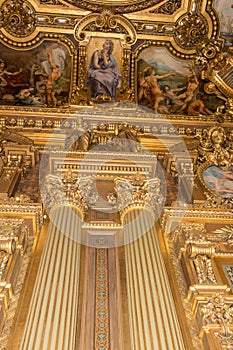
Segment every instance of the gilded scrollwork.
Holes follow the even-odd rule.
[[[233,304],[228,302],[227,301],[227,300],[223,295],[219,294],[213,294],[212,296],[207,298],[207,303],[201,307],[201,312],[203,315],[203,320],[202,318],[203,325],[217,325],[221,326],[222,330],[223,331],[233,323]]]
[[[168,1],[164,3],[164,4],[153,10],[150,10],[151,13],[166,14],[171,15],[175,13],[181,6],[182,4],[182,0],[168,0]]]
[[[233,202],[232,198],[220,198],[218,197],[214,194],[208,192],[204,192],[206,199],[197,204],[196,205],[197,208],[223,208],[221,207],[229,208],[229,209],[233,208]]]
[[[168,237],[169,254],[179,291],[180,295],[182,299],[186,317],[188,325],[192,339],[192,344],[194,349],[199,350],[201,347],[200,339],[198,335],[198,331],[197,326],[194,321],[192,313],[192,307],[191,303],[187,302],[188,288],[184,273],[180,259],[180,254],[183,249],[182,242],[184,240],[183,244],[193,242],[198,242],[202,243],[205,239],[206,230],[204,224],[190,223],[182,223],[179,228],[172,232]],[[184,236],[184,239],[181,237]]]
[[[75,0],[66,0],[66,2],[78,7],[89,11],[100,12],[107,8],[111,9],[112,12],[117,14],[128,13],[143,10],[158,4],[162,2],[162,0],[148,0],[150,1],[143,0],[139,1],[135,0],[128,1],[130,0],[122,0],[121,2],[114,0],[110,2],[111,1],[107,1],[95,0],[97,1],[89,0],[83,0],[79,1]]]
[[[178,45],[183,48],[186,49],[194,49],[198,43],[199,44],[207,35],[208,31],[208,26],[207,22],[203,16],[199,14],[195,13],[190,13],[186,15],[179,19],[176,25],[175,35],[175,39]]]
[[[199,144],[198,149],[199,154],[198,161],[202,163],[206,161],[217,166],[231,166],[233,162],[233,152],[232,148],[231,135],[228,135],[223,127],[217,125],[208,129],[205,134],[201,136]]]
[[[40,3],[44,5],[44,4],[49,5],[55,5],[66,6],[61,2],[63,1],[55,0],[40,0]]]
[[[196,63],[202,71],[202,78],[210,82],[205,83],[204,88],[205,92],[209,94],[215,94],[219,98],[225,103],[225,112],[223,117],[227,116],[232,118],[233,112],[233,85],[232,81],[233,63],[233,59],[232,50],[229,48],[227,51],[223,46],[223,40],[209,39],[206,38],[201,42],[197,45],[196,49],[197,53]],[[221,110],[224,108],[220,106]]]
[[[198,147],[198,160],[199,166],[197,171],[197,175],[200,182],[204,189],[206,199],[202,205],[204,207],[213,207],[217,208],[222,206],[232,208],[233,203],[232,196],[233,196],[232,189],[232,183],[233,177],[232,172],[233,158],[232,135],[232,131],[226,131],[221,125],[216,125],[204,131],[203,135],[199,136],[200,140]]]
[[[214,59],[222,50],[223,46],[223,42],[219,40],[216,40],[205,38],[203,41],[198,44],[196,48],[197,52],[198,55],[196,59],[196,63],[200,65],[204,68],[207,68],[208,61]]]
[[[207,303],[201,307],[201,312],[203,316],[202,322],[204,326],[215,326],[220,327],[220,331],[216,331],[215,334],[221,345],[226,346],[230,349],[233,342],[233,333],[231,329],[233,322],[233,307],[232,300],[227,300],[223,295],[219,294],[213,294],[211,297],[207,298]]]
[[[20,238],[22,234],[26,236],[27,232],[27,228],[26,228],[24,220],[22,219],[15,220],[10,218],[0,218],[0,228],[1,232],[0,237],[0,281],[4,280],[4,274],[8,264],[12,263],[10,260],[10,256],[14,254],[17,250],[19,251],[22,247],[21,242],[19,242]]]
[[[1,19],[1,24],[4,29],[9,33],[17,37],[25,37],[31,34],[35,29],[35,11],[31,4],[27,1],[23,0],[6,0],[2,5],[1,10],[2,14]]]
[[[83,30],[86,31],[92,31],[96,32],[100,31],[107,32],[112,33],[110,32],[118,33],[122,33],[126,34],[127,33],[125,28],[117,20],[117,16],[106,11],[101,14],[97,15],[95,21],[86,26]]]
[[[125,17],[121,15],[114,14],[109,10],[104,10],[99,13],[93,13],[89,14],[80,20],[77,24],[75,31],[75,35],[78,41],[82,41],[87,40],[88,34],[92,31],[112,32],[122,34],[123,36],[123,40],[125,44],[131,44],[131,45],[135,43],[137,38],[136,31],[132,23]]]
[[[4,309],[4,316],[1,320],[1,325],[2,327],[0,335],[0,339],[1,349],[6,349],[7,344],[12,327],[21,294],[23,285],[27,271],[28,271],[28,266],[30,259],[33,245],[34,237],[29,237],[25,226],[25,235],[26,239],[24,242],[26,243],[23,255],[20,256],[20,259],[10,260],[12,265],[12,263],[16,262],[16,265],[13,269],[13,265],[11,268],[12,271],[19,271],[15,274],[17,279],[13,278],[13,273],[11,276],[12,280],[15,279],[14,286],[14,291],[11,295],[11,297],[6,299],[7,303],[3,307],[2,312]],[[0,281],[3,277],[1,268],[7,263],[9,259],[9,255],[4,257],[3,261],[0,268]],[[3,295],[6,296],[7,294],[7,287],[9,290],[10,283],[7,283],[2,290]],[[14,222],[15,220],[8,219],[8,226],[10,221]],[[24,230],[24,226],[21,227],[21,234]],[[4,283],[4,280],[2,283],[4,287]]]

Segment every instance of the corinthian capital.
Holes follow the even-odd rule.
[[[88,204],[92,204],[99,198],[94,188],[94,179],[90,176],[80,178],[76,178],[67,176],[63,176],[63,178],[51,174],[46,177],[46,182],[42,192],[42,197],[48,211],[54,209],[58,206],[63,205],[73,205],[77,207],[84,213],[87,208]]]
[[[158,212],[164,198],[161,192],[161,183],[159,178],[155,178],[147,180],[143,179],[138,173],[134,178],[130,179],[119,178],[115,179],[115,189],[117,196],[117,200],[118,208],[121,213],[132,207],[139,208],[145,208],[154,213]]]

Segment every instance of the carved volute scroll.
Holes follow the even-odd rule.
[[[152,213],[158,214],[159,209],[164,199],[161,191],[160,182],[160,178],[153,178],[146,181],[143,176],[139,174],[137,174],[130,180],[118,178],[115,179],[115,189],[117,197],[116,201],[119,211],[121,212],[122,220],[128,209],[133,208],[144,208],[148,210]]]

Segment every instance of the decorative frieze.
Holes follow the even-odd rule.
[[[108,269],[108,249],[96,249],[96,280],[95,301],[96,305],[95,312],[95,349],[101,349],[106,350],[110,349],[109,338],[109,291],[108,284],[109,286]]]

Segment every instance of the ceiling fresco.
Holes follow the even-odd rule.
[[[27,323],[26,336],[36,350],[40,341],[51,342],[50,349],[56,349],[58,342],[70,344],[73,336],[76,349],[146,349],[166,349],[166,344],[159,340],[162,333],[173,350],[175,342],[169,338],[169,330],[158,312],[165,309],[164,318],[169,321],[170,306],[164,298],[167,283],[157,260],[151,258],[157,250],[163,255],[186,348],[190,350],[232,348],[233,340],[233,295],[230,291],[233,285],[233,133],[233,39],[232,22],[233,0],[0,0],[0,295],[0,350],[15,349],[31,349],[26,342],[21,346],[27,314],[35,324]],[[83,218],[86,225],[73,228],[86,246],[78,253],[72,236],[72,245],[59,240],[67,237],[54,229],[47,229],[54,218],[72,232],[68,210],[69,206]],[[150,221],[146,215],[135,229],[123,232],[123,224],[132,222],[134,210],[160,216],[145,241],[134,240],[134,252],[128,244],[115,249],[119,242],[141,233]],[[29,308],[30,298],[41,311],[45,295],[55,303],[48,313],[43,306],[46,322]],[[50,270],[38,269],[43,247],[48,243],[53,259],[43,260]],[[67,288],[77,267],[76,252],[80,258],[80,274],[77,278],[77,288]],[[50,283],[38,281],[38,289],[34,279],[41,273],[51,276]],[[166,286],[157,299],[156,291],[161,279]],[[49,324],[48,328],[37,337],[38,331]],[[132,292],[128,293],[126,282],[133,287]],[[32,294],[34,286],[42,296]],[[66,322],[73,311],[73,322]],[[135,335],[135,346],[128,345]],[[132,276],[132,281],[127,282],[127,273]],[[60,280],[59,285],[53,283],[55,277]],[[74,311],[73,300],[78,309],[81,313]],[[137,265],[136,250],[141,264]],[[48,285],[51,290],[43,294]],[[68,301],[61,302],[64,295]]]

